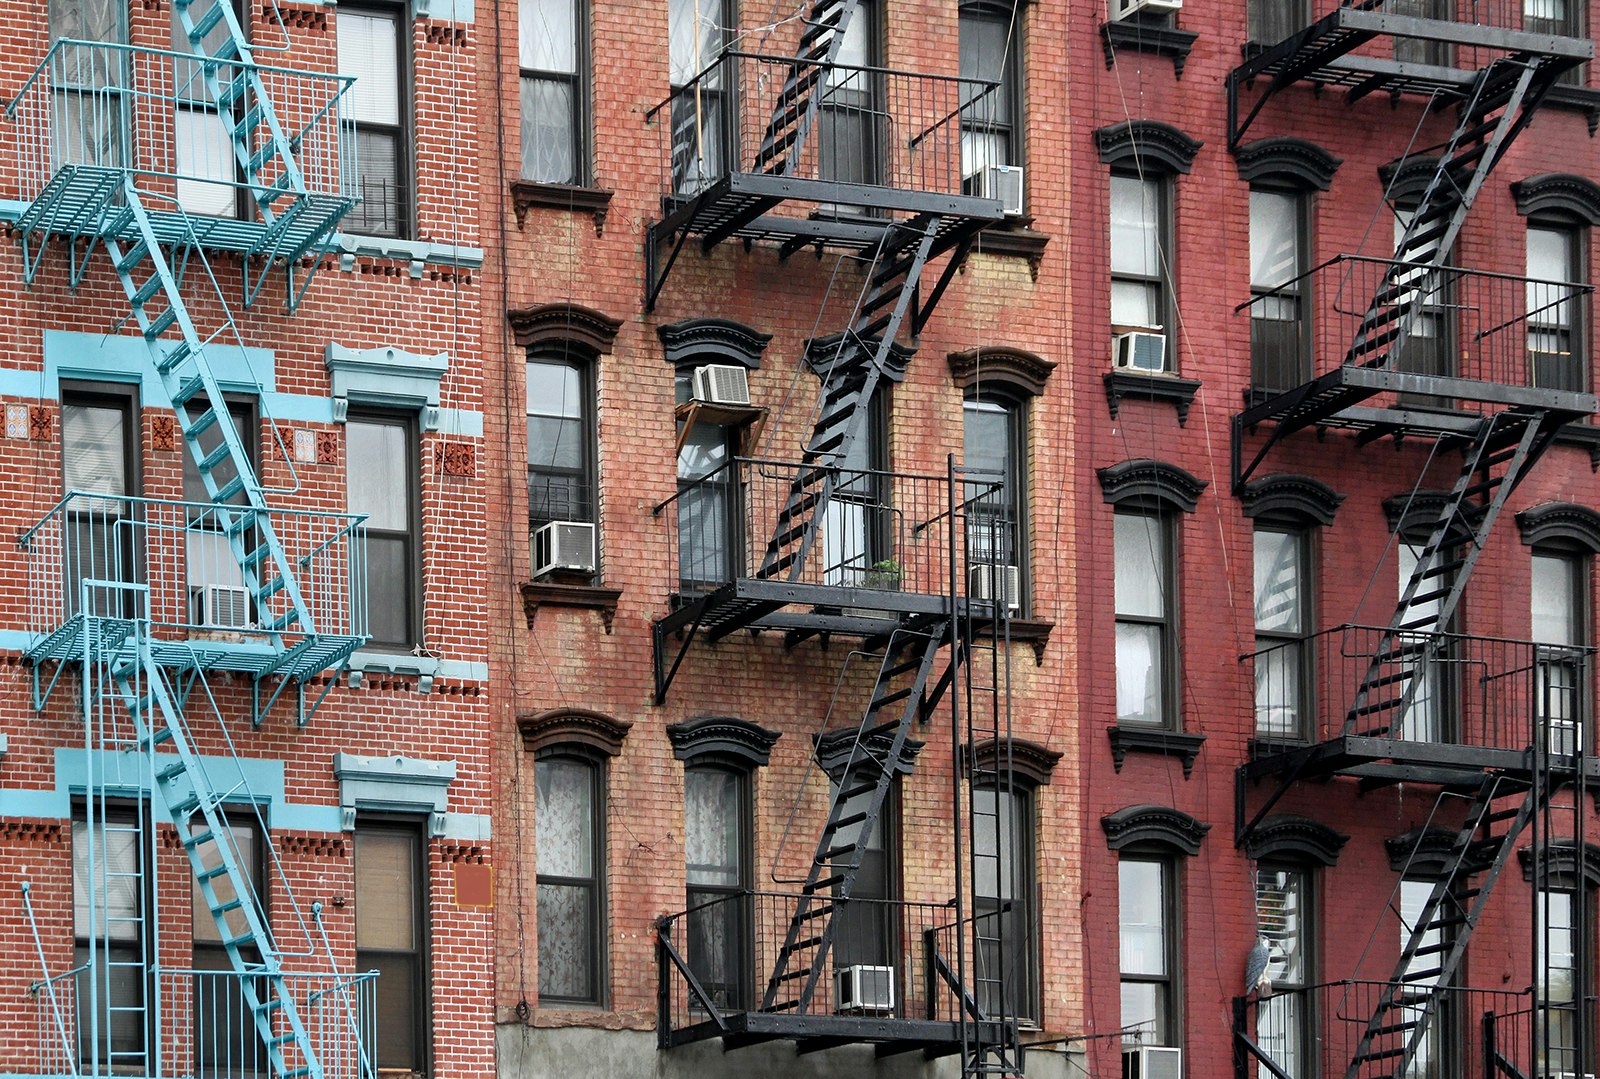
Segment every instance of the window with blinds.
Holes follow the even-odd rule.
[[[426,981],[423,936],[425,895],[421,833],[407,825],[358,825],[355,835],[356,963],[359,970],[376,970],[376,1067],[422,1074],[426,1067]]]
[[[356,78],[349,99],[349,116],[352,122],[360,202],[344,221],[348,232],[400,237],[408,231],[410,216],[405,87],[410,81],[404,6],[374,3],[370,8],[341,5],[337,15],[337,50],[339,74]]]

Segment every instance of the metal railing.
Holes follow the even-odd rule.
[[[833,911],[833,943],[812,997],[801,1007],[784,1009],[780,1014],[859,1017],[957,1022],[960,997],[940,969],[955,970],[954,954],[936,960],[936,953],[949,928],[954,907],[944,903],[851,899]],[[800,896],[796,893],[744,892],[709,899],[657,921],[658,1015],[661,1031],[675,1032],[709,1023],[720,1024],[729,1013],[758,1011]],[[838,999],[836,975],[852,967],[888,968],[887,982],[893,985],[892,1003],[881,997],[858,1006]],[[779,999],[797,1000],[801,987],[792,981]]]
[[[230,129],[259,116],[260,106],[269,104],[279,119],[309,193],[347,198],[356,196],[355,138],[350,123],[352,77],[224,60],[122,44],[64,39],[56,41],[5,112],[17,128],[19,197],[33,201],[63,166],[74,165],[121,169],[138,176],[166,181],[160,192],[172,196],[189,212],[234,216],[242,189],[264,190],[281,175],[283,164],[267,151],[261,173],[250,179],[237,156]],[[219,109],[206,84],[212,76],[226,86],[252,68],[261,80],[263,96],[248,86],[228,109]],[[271,136],[265,124],[254,124],[247,135],[244,152],[253,156],[270,146]]]
[[[243,983],[251,980],[258,1001],[273,997],[268,977],[229,970],[156,970],[143,988],[132,987],[139,999],[105,1001],[102,983],[98,1022],[87,1013],[89,992],[79,993],[80,982],[95,975],[87,964],[28,986],[34,1004],[38,1075],[90,1075],[98,1058],[101,1075],[110,1072],[105,1049],[108,1024],[115,1024],[117,1072],[135,1068],[143,1074],[188,1076],[192,1079],[269,1079],[275,1072],[247,1004]],[[304,1047],[290,1041],[281,1047],[288,1069],[308,1064],[307,1054],[313,1055],[324,1079],[376,1079],[371,1050],[376,1029],[376,971],[357,974],[293,973],[282,975],[308,1039]],[[281,1010],[272,1012],[274,1037],[290,1033]],[[97,1058],[93,1045],[96,1035],[103,1041]],[[131,1025],[125,1019],[135,1014],[144,1017]]]
[[[1391,370],[1510,386],[1589,392],[1589,351],[1593,285],[1454,268],[1436,270],[1420,265],[1344,253],[1274,288],[1260,290],[1234,310],[1251,316],[1252,384],[1262,390],[1285,391],[1344,364],[1374,297],[1382,291],[1391,295],[1379,334],[1396,330],[1404,311],[1412,311],[1404,340],[1385,365]],[[1355,358],[1363,363],[1383,354],[1379,351]]]
[[[963,193],[962,142],[994,133],[1000,107],[998,82],[836,63],[819,74],[818,63],[780,56],[728,50],[645,115],[661,129],[665,191],[689,196],[733,173],[780,173],[787,177],[944,194]],[[782,101],[795,121],[798,117],[783,89],[797,80],[804,85],[814,79],[815,121],[797,158],[786,145],[771,159],[760,156]]]
[[[138,583],[149,587],[151,628],[158,636],[225,641],[263,640],[266,626],[292,608],[286,589],[262,598],[249,595],[239,563],[229,544],[227,526],[248,511],[243,507],[71,492],[18,539],[26,554],[29,588],[28,631],[41,636],[51,634],[79,615],[84,581]],[[363,515],[295,510],[264,511],[294,571],[300,593],[312,616],[313,626],[291,625],[284,634],[292,639],[310,632],[338,636],[363,636],[367,634],[366,532]],[[132,618],[132,612],[120,613],[126,589],[90,587],[94,616]],[[269,559],[260,564],[263,585],[277,573]],[[259,544],[258,529],[244,532],[246,550]]]
[[[1277,990],[1266,1000],[1234,999],[1233,1015],[1235,1079],[1283,1079],[1309,1075],[1342,1076],[1348,1073],[1369,1023],[1389,984],[1384,982],[1351,980]],[[1429,1029],[1404,1075],[1410,1079],[1506,1079],[1511,1074],[1495,1068],[1488,1031],[1497,1030],[1502,1044],[1526,1046],[1530,1030],[1529,993],[1471,988],[1431,987],[1426,994],[1413,992],[1416,1007],[1396,1013],[1385,1022],[1400,1023],[1429,1011]],[[1521,1079],[1545,1073],[1523,1069]],[[1520,1011],[1520,1023],[1509,1018]]]
[[[834,492],[822,510],[813,545],[797,576],[785,568],[774,579],[803,584],[944,595],[950,587],[945,523],[952,513],[964,541],[956,555],[958,580],[987,599],[1005,587],[1006,567],[1018,566],[1019,549],[1014,518],[1000,481],[971,479],[957,485],[958,505],[951,506],[949,477],[841,468],[755,458],[735,458],[699,479],[680,481],[678,493],[654,507],[654,515],[667,517],[668,564],[677,581],[672,591],[685,595],[705,593],[736,579],[758,576],[769,542],[798,475],[815,472],[829,473]]]
[[[1314,22],[1344,7],[1396,16],[1404,16],[1507,30],[1524,31],[1559,37],[1582,38],[1581,25],[1573,13],[1574,5],[1553,0],[1391,0],[1314,0],[1310,5],[1310,22]],[[1260,44],[1271,45],[1292,35],[1309,23],[1296,20],[1297,4],[1262,4],[1263,12],[1253,20],[1252,37]],[[1430,59],[1426,46],[1433,44],[1414,38],[1418,61]]]
[[[1381,717],[1395,720],[1392,736],[1410,740],[1519,751],[1535,745],[1550,754],[1569,755],[1578,751],[1593,704],[1593,649],[1455,634],[1410,632],[1389,638],[1384,627],[1341,625],[1297,640],[1283,641],[1240,658],[1253,674],[1255,736],[1270,741],[1324,741],[1354,732],[1346,723],[1378,650],[1403,651],[1417,657],[1419,683],[1404,714]],[[1368,692],[1368,705],[1397,696],[1405,684],[1392,681]],[[1395,660],[1380,670],[1380,677],[1393,677],[1405,661]]]

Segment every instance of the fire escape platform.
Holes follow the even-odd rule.
[[[150,639],[151,654],[160,666],[177,671],[216,671],[303,679],[339,665],[366,642],[367,637],[323,634],[302,638],[279,648],[264,640],[262,631],[238,630],[197,631],[197,636],[186,639]],[[95,653],[105,655],[132,639],[137,628],[134,620],[102,617],[91,620],[78,613],[25,650],[22,657],[31,663],[66,662],[83,659],[86,645],[93,644]],[[86,641],[87,627],[92,623],[95,641]]]
[[[1476,784],[1486,772],[1495,772],[1513,779],[1530,779],[1535,773],[1532,751],[1406,739],[1351,735],[1307,745],[1259,742],[1254,748],[1253,759],[1240,767],[1240,776],[1249,782],[1272,778],[1311,780],[1339,776],[1356,777],[1379,784],[1399,782],[1422,783],[1446,786]],[[1579,757],[1552,755],[1545,760],[1558,771],[1577,772]],[[1587,755],[1581,758],[1586,779],[1600,779],[1600,759]]]
[[[842,632],[870,636],[901,616],[944,616],[952,612],[948,595],[742,577],[706,595],[688,601],[656,623],[657,633],[672,633],[696,624],[713,641],[743,628],[767,628],[791,631]],[[818,612],[814,608],[856,612],[850,614]],[[778,613],[797,605],[809,610]]]
[[[714,1018],[665,1032],[666,1047],[671,1047],[721,1038],[725,1051],[777,1040],[793,1040],[799,1053],[807,1053],[849,1044],[874,1044],[879,1057],[918,1051],[931,1058],[958,1054],[962,1048],[961,1024],[953,1021],[872,1016],[795,1014],[756,1011],[723,1013],[720,1026]],[[983,1022],[968,1026],[984,1044],[1000,1044],[1007,1034],[1003,1023]]]

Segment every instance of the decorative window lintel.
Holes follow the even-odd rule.
[[[434,431],[439,427],[441,381],[449,366],[449,354],[422,355],[394,346],[355,350],[329,341],[325,351],[325,362],[332,379],[334,422],[345,423],[350,403],[419,410],[423,415],[423,430]]]
[[[402,756],[362,756],[338,751],[334,757],[333,770],[340,787],[341,827],[346,831],[354,830],[358,809],[427,815],[429,835],[444,836],[449,787],[456,775],[456,762],[452,760],[432,760]]]

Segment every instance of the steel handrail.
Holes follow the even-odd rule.
[[[242,513],[251,510],[250,506],[154,498],[146,496],[114,495],[74,489],[63,496],[49,508],[43,518],[18,535],[18,547],[26,549],[36,533],[60,513],[64,512],[74,499],[93,500],[98,503],[115,502],[129,505],[170,507],[210,511],[226,511]],[[364,522],[368,515],[287,507],[283,508],[270,508],[265,511],[271,517],[312,518],[331,521],[342,519],[346,522],[341,528],[340,536],[350,534]]]
[[[1527,639],[1465,633],[1453,631],[1438,631],[1408,630],[1398,635],[1405,638],[1438,638],[1451,641],[1478,642],[1539,649],[1558,648],[1572,658],[1592,657],[1600,651],[1600,646],[1561,645]],[[1289,640],[1285,640],[1268,647],[1239,654],[1238,659],[1240,663],[1290,647],[1298,646],[1339,633],[1354,631],[1364,631],[1381,634],[1390,632],[1390,627],[1370,624],[1343,623]],[[1352,653],[1350,658],[1363,658],[1365,653]]]
[[[1284,295],[1293,288],[1332,266],[1344,263],[1379,265],[1410,271],[1466,278],[1500,280],[1531,285],[1573,289],[1574,296],[1593,294],[1596,285],[1578,282],[1549,280],[1503,272],[1454,266],[1436,266],[1424,263],[1347,253],[1334,256],[1271,289],[1254,293],[1250,299],[1236,305],[1232,313],[1239,314],[1262,300]]]

